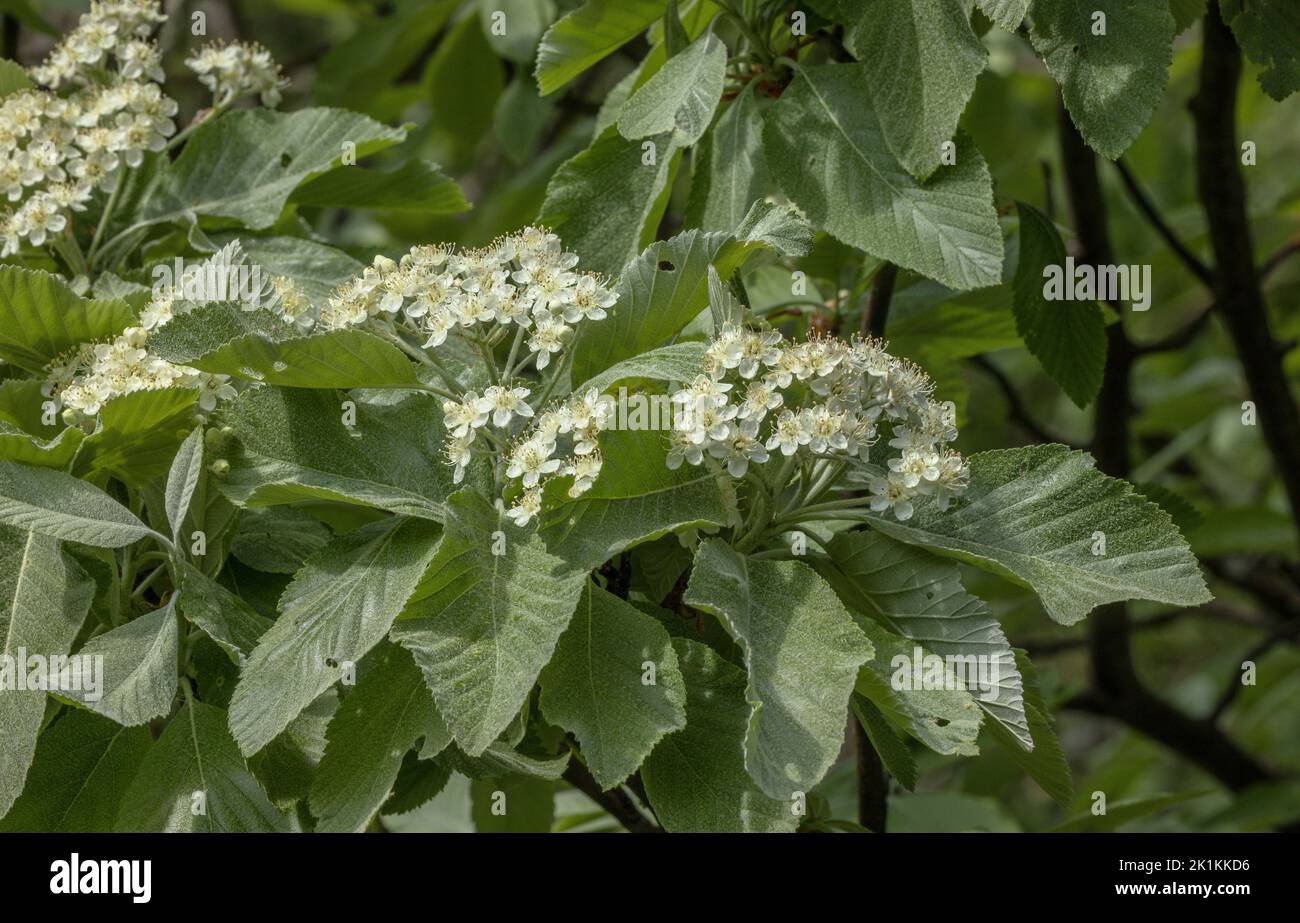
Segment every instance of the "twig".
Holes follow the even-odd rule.
[[[877,271],[871,282],[869,297],[861,322],[860,331],[862,336],[883,337],[897,277],[898,268],[894,263],[886,262]]]
[[[1300,252],[1300,233],[1291,238],[1260,265],[1259,276],[1261,281],[1265,279],[1280,267],[1289,257]]]
[[[1038,442],[1069,444],[1050,433],[1036,422],[1028,412],[1013,385],[1004,373],[984,356],[975,356],[971,361],[994,380],[1008,405],[1008,411],[1013,421]]]
[[[1170,249],[1201,282],[1208,286],[1213,284],[1213,272],[1204,262],[1189,250],[1163,218],[1154,204],[1139,183],[1124,161],[1120,159],[1115,162],[1115,166],[1130,197],[1138,209],[1167,244]]]
[[[1198,189],[1207,217],[1215,264],[1215,299],[1237,351],[1251,395],[1258,406],[1260,426],[1287,493],[1292,514],[1300,530],[1300,413],[1284,370],[1280,349],[1270,330],[1268,314],[1254,260],[1245,186],[1240,169],[1236,132],[1236,97],[1242,69],[1241,53],[1216,4],[1209,4],[1204,18],[1202,58],[1199,89],[1191,105],[1195,124]]]
[[[1277,625],[1268,634],[1249,649],[1242,657],[1242,663],[1255,661],[1275,645],[1300,633],[1300,622],[1290,622]],[[1240,676],[1234,673],[1232,680],[1227,684],[1208,717],[1209,722],[1217,722],[1244,687]]]
[[[861,723],[854,714],[849,717],[853,726],[857,765],[858,811],[858,822],[872,832],[885,834],[887,827],[888,779],[882,761],[872,745]]]
[[[1178,330],[1161,339],[1147,343],[1133,344],[1134,352],[1138,355],[1148,355],[1182,349],[1191,344],[1207,325],[1214,313],[1215,306],[1212,304],[1200,312],[1195,318]]]
[[[599,785],[584,765],[575,758],[571,758],[563,774],[563,778],[586,795],[612,816],[627,830],[634,833],[653,833],[664,832],[661,828],[650,822],[640,811],[626,792],[617,787],[607,791],[602,791]]]

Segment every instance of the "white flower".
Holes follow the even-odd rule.
[[[512,507],[506,512],[506,516],[510,518],[516,526],[522,528],[540,512],[542,501],[541,489],[533,488],[523,492]]]
[[[726,460],[728,473],[734,478],[743,477],[751,461],[760,464],[766,462],[769,458],[768,452],[756,437],[758,421],[745,421],[735,427],[725,442],[716,442],[709,447],[709,452],[713,457]]]
[[[566,468],[564,473],[573,476],[574,482],[568,491],[568,495],[573,498],[580,496],[592,487],[601,470],[602,460],[599,451],[584,455],[576,456]]]
[[[561,467],[561,461],[551,457],[552,447],[535,438],[524,441],[516,445],[508,460],[507,476],[511,478],[522,478],[524,486],[528,488],[534,487],[543,476],[556,472]]]
[[[536,366],[539,371],[546,368],[550,361],[551,355],[560,352],[564,347],[567,336],[572,330],[561,322],[547,316],[537,319],[536,329],[528,341],[529,350],[538,354]]]
[[[230,376],[218,374],[200,373],[198,386],[199,396],[198,402],[201,409],[206,412],[210,412],[215,409],[218,400],[228,400],[234,398],[237,394],[236,389],[230,383]],[[155,370],[154,374],[167,373],[166,367]]]
[[[670,445],[666,459],[666,465],[671,470],[675,470],[680,467],[683,461],[693,466],[701,464],[703,456],[703,450],[701,446],[693,441],[689,432],[682,430],[674,430],[670,436]]]
[[[913,515],[912,498],[915,494],[906,484],[902,475],[891,471],[886,478],[875,477],[869,483],[869,487],[874,496],[870,499],[870,507],[875,513],[890,510],[899,521],[905,521]]]
[[[525,402],[530,393],[527,388],[520,387],[512,389],[508,387],[494,385],[485,389],[484,396],[477,401],[477,409],[484,413],[491,413],[492,424],[500,428],[506,426],[514,416],[525,418],[533,416],[533,409]]]
[[[444,426],[451,435],[457,437],[464,437],[473,429],[477,429],[485,425],[489,416],[489,409],[482,406],[481,399],[475,390],[464,393],[460,402],[448,401],[443,402]]]
[[[766,444],[766,448],[770,450],[779,448],[783,456],[791,456],[801,447],[809,444],[811,436],[806,427],[804,416],[785,409],[777,419],[773,431]]]
[[[477,434],[472,430],[468,430],[464,435],[458,436],[453,435],[447,439],[444,449],[448,462],[454,466],[453,483],[458,484],[463,481],[465,471],[472,458],[472,448]]]

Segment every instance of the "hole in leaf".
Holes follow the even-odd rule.
[[[662,271],[674,271],[676,267],[670,260],[659,260],[657,268]]]
[[[936,726],[940,727],[944,727],[948,726],[950,722],[947,718],[937,717],[935,721]]]
[[[287,151],[280,156],[280,164],[282,168],[288,168],[292,162],[292,157]]]

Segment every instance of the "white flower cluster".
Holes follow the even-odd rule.
[[[966,489],[969,469],[960,454],[946,446],[957,437],[954,405],[932,400],[933,381],[915,364],[890,356],[880,340],[856,338],[851,342],[817,336],[801,343],[788,343],[778,331],[727,325],[706,346],[704,373],[672,396],[677,407],[667,460],[669,468],[701,464],[706,455],[723,462],[732,477],[743,478],[750,464],[764,464],[775,451],[787,458],[802,450],[816,457],[854,457],[867,463],[885,425],[889,430],[889,447],[899,450],[870,484],[873,511],[889,510],[900,520],[911,518],[914,498],[931,494],[941,510]]]
[[[185,61],[186,65],[198,75],[200,82],[212,92],[215,106],[223,106],[240,97],[257,94],[263,106],[274,107],[280,102],[282,91],[289,83],[282,75],[279,67],[265,48],[256,43],[234,42],[229,44],[209,44]]]
[[[397,261],[378,255],[362,274],[338,287],[318,310],[311,306],[290,286],[280,284],[277,310],[306,330],[318,323],[327,329],[338,329],[378,320],[406,327],[422,336],[425,348],[440,346],[454,330],[470,338],[502,335],[510,327],[528,332],[526,344],[540,371],[570,342],[577,322],[603,319],[616,297],[599,276],[574,271],[579,257],[563,251],[558,236],[531,226],[481,249],[457,251],[445,246],[417,245]]]
[[[205,373],[186,366],[175,365],[152,354],[145,348],[148,332],[141,327],[130,327],[111,341],[97,344],[83,344],[77,349],[54,360],[48,368],[42,393],[62,409],[65,422],[91,432],[96,417],[104,404],[113,398],[139,391],[172,388],[196,388],[199,393],[199,406],[205,412],[213,410],[218,399],[229,399],[236,395],[228,376]]]
[[[0,105],[0,195],[15,206],[0,214],[0,259],[16,254],[25,241],[39,248],[68,229],[70,213],[84,211],[95,190],[110,191],[117,185],[122,167],[138,168],[147,152],[162,152],[176,131],[177,103],[162,92],[161,53],[148,37],[165,18],[158,0],[94,0],[75,28],[53,48],[43,63],[28,71],[40,88],[8,94]],[[265,50],[252,46],[231,46],[201,50],[190,63],[201,63],[200,79],[217,93],[219,105],[246,93],[260,93],[265,104],[278,99],[283,82]]]
[[[576,499],[592,487],[602,468],[602,459],[598,447],[598,436],[608,425],[613,414],[612,400],[592,388],[583,393],[571,395],[567,400],[539,415],[525,434],[511,448],[507,456],[506,477],[521,480],[523,490],[507,514],[518,526],[524,526],[540,512],[545,484],[554,477],[573,477],[568,495]]]

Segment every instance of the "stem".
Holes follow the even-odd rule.
[[[124,170],[112,191],[108,199],[95,230],[90,246],[87,259],[92,265],[98,253],[102,238],[117,204],[122,189],[127,182]]]
[[[515,372],[515,363],[517,355],[527,330],[522,326],[518,326],[505,364],[503,376],[507,382],[511,381]]]

